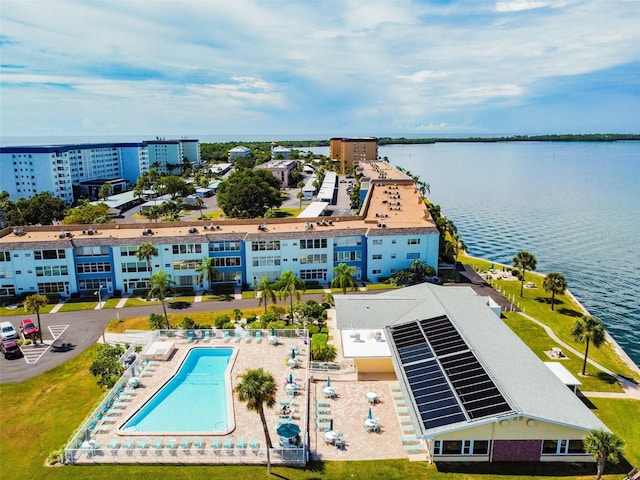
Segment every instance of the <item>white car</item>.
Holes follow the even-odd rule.
[[[0,333],[2,341],[16,339],[18,339],[18,334],[16,330],[10,322],[6,321],[1,323],[0,324]]]

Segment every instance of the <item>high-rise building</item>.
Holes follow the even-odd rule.
[[[362,161],[375,161],[378,157],[378,139],[374,137],[364,137],[360,138],[330,138],[330,152],[329,157],[333,160],[340,161],[342,174],[347,173],[347,170]]]

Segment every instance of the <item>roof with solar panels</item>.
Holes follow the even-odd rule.
[[[383,343],[387,353],[391,357],[414,423],[425,437],[508,418],[523,416],[586,430],[607,428],[545,365],[503,322],[488,306],[486,297],[479,296],[469,287],[446,287],[425,283],[374,295],[335,295],[337,326],[341,330],[345,356],[384,356],[379,344]],[[366,354],[367,345],[371,346],[371,355]]]

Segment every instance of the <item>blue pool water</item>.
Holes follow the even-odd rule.
[[[187,355],[176,374],[146,403],[123,425],[121,430],[128,433],[137,432],[148,434],[181,433],[225,433],[229,431],[228,406],[228,393],[227,371],[234,348],[197,347],[192,349]]]

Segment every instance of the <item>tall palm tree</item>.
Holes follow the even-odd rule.
[[[175,282],[171,279],[171,275],[160,269],[154,274],[150,275],[149,282],[150,289],[147,296],[147,299],[157,298],[161,301],[166,323],[167,329],[171,328],[169,323],[168,316],[166,309],[165,298],[174,291]]]
[[[333,269],[333,278],[331,282],[331,288],[341,288],[343,294],[346,294],[347,288],[351,291],[357,291],[357,284],[353,276],[356,270],[354,266],[349,266],[344,263],[340,263],[335,267]]]
[[[571,333],[575,341],[582,342],[586,344],[584,358],[581,375],[585,375],[588,354],[590,343],[592,343],[597,349],[605,342],[606,338],[605,330],[601,322],[598,318],[589,315],[585,315],[580,319],[578,319],[572,328]]]
[[[515,256],[512,261],[513,266],[522,270],[520,297],[524,296],[523,295],[523,289],[525,278],[525,274],[527,270],[531,271],[535,270],[537,262],[536,258],[530,253],[526,251],[519,251]]]
[[[607,460],[613,463],[618,463],[623,452],[624,447],[624,443],[616,434],[602,430],[592,430],[583,441],[586,452],[594,456],[597,466],[597,473],[596,480],[600,479],[604,472],[605,464]]]
[[[194,205],[198,208],[199,208],[200,214],[200,219],[202,219],[203,215],[202,210],[203,204],[204,206],[204,202],[201,197],[197,197],[194,201]]]
[[[139,261],[146,261],[148,270],[151,274],[152,269],[151,258],[158,255],[158,251],[156,247],[151,243],[143,243],[139,245],[135,255]]]
[[[217,273],[217,269],[215,267],[214,257],[204,257],[201,263],[195,270],[199,273],[198,277],[198,281],[202,286],[206,277],[207,280],[207,290],[210,290],[213,282]]]
[[[274,407],[276,400],[277,387],[273,375],[265,371],[262,368],[246,370],[240,377],[240,381],[235,388],[239,400],[246,403],[249,410],[258,412],[262,424],[265,437],[268,473],[271,474],[272,470],[270,459],[270,450],[272,446],[270,435],[265,416],[264,410],[265,406],[270,409]]]
[[[290,318],[292,322],[294,317],[293,312],[293,300],[294,296],[299,302],[301,295],[300,291],[305,291],[305,284],[291,269],[282,273],[280,278],[276,283],[276,289],[280,298],[285,300],[290,297]]]
[[[265,313],[267,313],[267,308],[269,301],[273,304],[277,303],[277,297],[276,293],[274,289],[274,284],[268,279],[270,278],[266,276],[261,279],[256,288],[256,292],[260,292],[259,299],[259,306],[264,304]]]
[[[567,282],[565,278],[561,273],[557,272],[551,272],[547,274],[543,281],[543,286],[544,290],[552,293],[551,302],[551,309],[554,310],[555,299],[555,295],[558,294],[559,295],[564,293],[567,287]]]
[[[27,312],[31,313],[35,313],[37,315],[38,329],[38,333],[41,345],[43,343],[41,323],[40,314],[40,309],[48,304],[48,299],[45,295],[39,294],[32,294],[34,295],[27,296],[24,301],[24,308]]]

